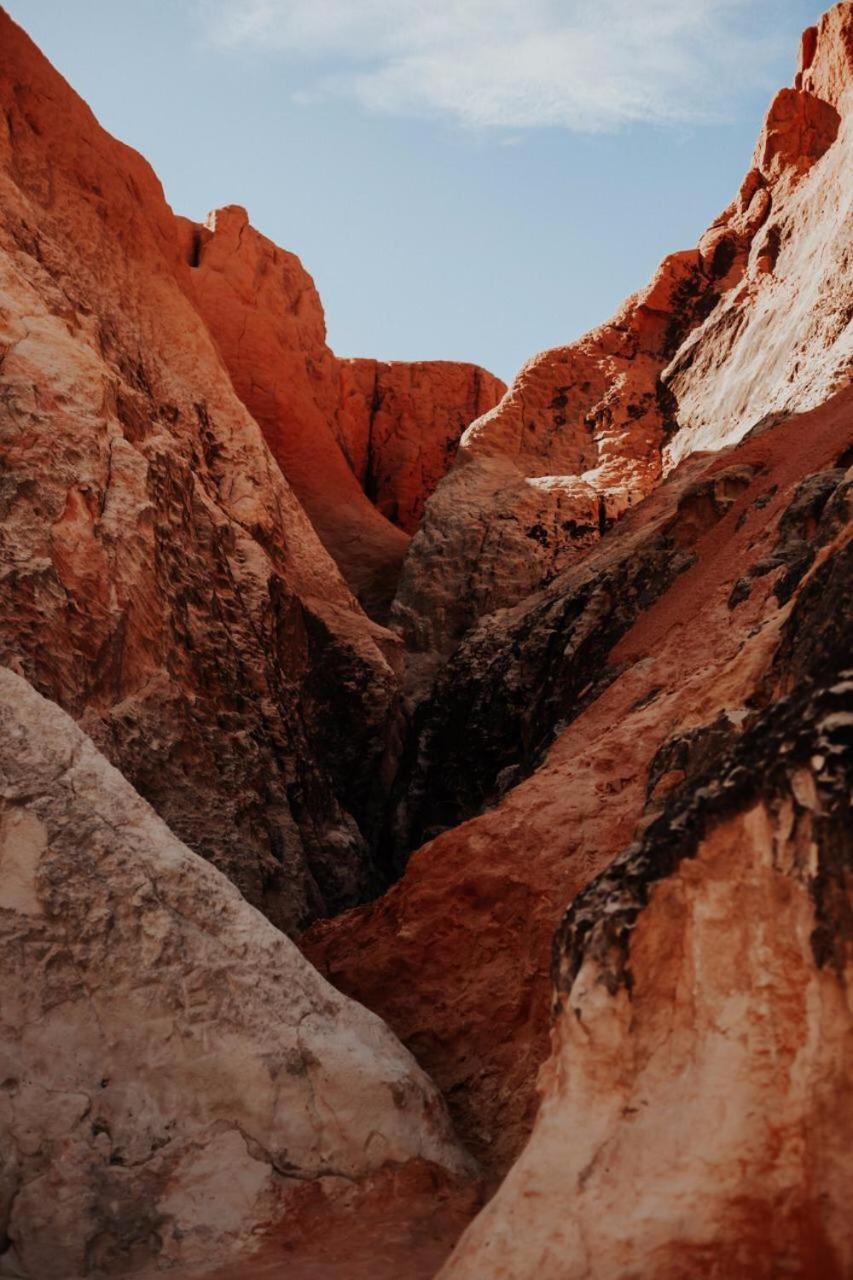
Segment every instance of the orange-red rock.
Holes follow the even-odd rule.
[[[499,379],[475,365],[446,361],[394,362],[356,359],[340,361],[341,403],[335,423],[342,446],[362,486],[380,512],[411,535],[420,525],[425,503],[452,464],[464,428],[498,403],[507,389]]]
[[[464,427],[499,400],[504,385],[476,366],[444,362],[382,364],[373,360],[338,360],[327,345],[322,305],[312,280],[295,255],[280,249],[250,226],[245,209],[233,206],[215,211],[203,227],[180,219],[196,304],[222,354],[238,394],[260,426],[271,451],[356,596],[370,614],[384,619],[394,594],[409,537],[419,522],[425,501],[449,467]]]
[[[845,1280],[853,1268],[853,1227],[848,1210],[853,1187],[853,1090],[848,1069],[853,1036],[848,997],[851,975],[849,861],[838,856],[849,845],[853,671],[844,678],[826,668],[811,688],[801,683],[792,697],[772,705],[695,780],[674,792],[663,813],[571,909],[554,947],[559,1002],[552,1055],[542,1075],[543,1102],[533,1136],[492,1203],[476,1220],[441,1273],[442,1280],[559,1280],[576,1274],[602,1280],[633,1276],[669,1280],[722,1275],[771,1280],[785,1274],[808,1280]]]
[[[664,471],[693,449],[716,448],[738,439],[770,415],[815,407],[850,378],[853,358],[849,302],[853,281],[850,252],[853,125],[850,10],[844,3],[828,11],[806,49],[809,65],[798,72],[798,88],[779,91],[771,106],[748,174],[736,198],[692,250],[667,257],[651,284],[627,301],[614,319],[569,347],[543,352],[522,368],[499,407],[473,424],[463,438],[454,468],[437,489],[405,565],[394,610],[395,623],[414,647],[446,654],[475,618],[521,599],[580,557],[628,507],[647,494]]]
[[[338,987],[379,1011],[441,1085],[463,1137],[482,1159],[504,1170],[520,1150],[535,1110],[535,1075],[548,1050],[551,935],[566,904],[630,842],[651,789],[671,786],[673,769],[649,776],[653,760],[667,743],[725,716],[737,723],[758,693],[791,605],[773,594],[786,560],[772,561],[776,547],[802,568],[800,537],[814,539],[813,517],[802,513],[802,534],[787,544],[784,520],[806,475],[820,475],[818,506],[845,486],[835,463],[853,441],[853,393],[844,393],[829,405],[710,458],[689,460],[578,565],[529,602],[485,620],[457,656],[448,699],[455,698],[448,739],[457,725],[458,753],[426,780],[462,788],[502,727],[516,747],[516,774],[532,769],[523,751],[545,688],[566,683],[567,703],[553,710],[547,758],[493,808],[445,832],[414,854],[401,881],[379,901],[313,927],[303,942],[309,956]],[[613,574],[620,563],[636,570],[641,593],[659,578],[664,590],[619,637],[595,630],[637,583]],[[563,672],[585,662],[603,679],[590,702]],[[850,518],[844,506],[828,511],[826,536]],[[534,761],[549,739],[546,725],[535,740]],[[670,580],[665,565],[684,553],[680,571]],[[462,754],[470,761],[468,777],[459,779]],[[501,791],[496,778],[480,803]],[[747,596],[736,603],[738,584],[746,584]]]
[[[690,252],[674,254],[607,326],[527,364],[509,391],[472,366],[337,360],[310,277],[231,206],[202,227],[171,216],[150,168],[108,136],[8,19],[0,16],[0,225],[3,503],[0,658],[69,710],[182,837],[286,928],[366,897],[419,846],[400,882],[382,898],[310,929],[303,950],[341,988],[384,1016],[439,1084],[466,1144],[507,1181],[445,1265],[447,1277],[685,1280],[699,1275],[846,1279],[853,1264],[848,1212],[853,1108],[844,1066],[849,1039],[851,637],[853,392],[850,382],[850,144],[853,5],[847,0],[804,35],[795,86],[776,95],[740,193]],[[56,1223],[84,1269],[126,1269],[158,1253],[185,1261],[191,1241],[235,1240],[285,1212],[243,1271],[425,1277],[441,1262],[481,1191],[453,1180],[470,1168],[427,1081],[384,1030],[276,943],[276,932],[174,839],[57,711],[28,691],[23,719],[7,671],[0,902],[12,997],[1,1009],[15,1066],[0,1072],[0,1116],[14,1159],[0,1162],[0,1272],[25,1240],[27,1280],[65,1263],[41,1227]],[[381,617],[424,503],[392,613],[398,636],[369,621],[351,591]],[[408,730],[400,707],[400,633],[410,643],[406,689],[420,704]],[[275,1056],[303,1035],[324,1052]],[[116,1064],[116,1087],[96,1069],[104,1053]],[[478,412],[447,475],[460,427]],[[278,1177],[307,1181],[281,1198]]]
[[[12,22],[2,14],[2,263],[3,407],[0,442],[5,473],[0,656],[82,720],[101,746],[192,847],[216,861],[250,897],[285,927],[374,893],[384,880],[370,853],[384,785],[383,763],[396,716],[398,640],[365,618],[310,525],[287,480],[354,591],[377,616],[387,611],[408,537],[369,502],[338,441],[339,424],[366,412],[326,343],[322,306],[300,262],[251,229],[242,209],[220,210],[204,228],[172,216],[155,175],[140,156],[102,132],[89,111]],[[406,394],[395,390],[407,367],[393,375],[382,420],[382,492],[392,492],[399,472],[409,518],[450,454],[453,434],[498,394],[499,385],[469,366],[417,366]],[[423,466],[393,448],[422,428]]]
[[[274,456],[354,593],[371,613],[387,613],[409,539],[383,517],[366,496],[333,433],[339,395],[338,363],[326,343],[323,310],[313,282],[295,255],[283,251],[249,225],[246,210],[233,206],[213,212],[205,227],[187,227],[194,294],[200,312],[219,347],[238,395],[257,421]]]
[[[0,267],[3,398],[0,422],[3,491],[0,658],[72,713],[189,845],[211,859],[278,923],[290,928],[314,914],[356,900],[380,883],[367,848],[376,776],[396,698],[395,640],[362,614],[265,445],[259,428],[239,399],[197,307],[182,234],[146,161],[100,129],[91,113],[4,13],[0,17]]]

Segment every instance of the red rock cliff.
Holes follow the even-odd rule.
[[[498,402],[505,387],[495,378],[474,366],[440,362],[381,364],[375,361],[337,360],[326,343],[324,314],[314,283],[295,256],[280,249],[249,225],[246,211],[235,206],[213,212],[205,226],[183,223],[196,303],[221,352],[237,392],[261,428],[268,445],[320,536],[357,598],[371,615],[386,618],[411,533],[417,528],[426,499],[448,469],[467,423]]]
[[[771,415],[814,408],[848,380],[853,366],[849,306],[851,287],[851,127],[848,14],[843,4],[828,12],[805,45],[796,88],[782,89],[771,106],[749,171],[734,202],[716,219],[695,249],[669,256],[649,286],[630,298],[611,321],[570,346],[543,352],[522,368],[501,404],[467,430],[452,471],[436,490],[405,566],[393,615],[412,646],[445,655],[477,617],[520,600],[584,554],[625,510],[647,494],[667,468],[696,448],[716,448],[740,438]]]
[[[3,398],[0,428],[3,515],[0,656],[83,723],[105,752],[191,846],[211,859],[278,922],[290,928],[306,917],[358,899],[378,882],[367,850],[373,769],[381,758],[396,693],[393,638],[365,619],[264,443],[259,427],[239,399],[198,309],[183,236],[147,163],[101,130],[92,115],[4,13],[0,65],[0,141]]]
[[[804,157],[790,153],[770,184],[781,208],[802,200],[803,241],[794,220],[787,226],[783,276],[762,270],[755,227],[734,230],[755,199],[756,186],[718,224],[738,242],[717,263],[726,289],[713,304],[721,316],[737,304],[741,317],[718,347],[718,375],[705,381],[706,394],[748,395],[736,427],[722,427],[719,449],[684,453],[665,480],[607,531],[572,523],[568,566],[523,602],[485,617],[465,635],[421,706],[414,743],[398,785],[395,835],[400,858],[424,841],[399,883],[381,901],[318,927],[307,938],[308,952],[336,983],[381,1011],[442,1084],[462,1131],[481,1156],[505,1169],[524,1141],[536,1104],[533,1082],[549,1043],[549,949],[553,929],[565,905],[625,847],[647,819],[646,805],[674,785],[723,725],[739,726],[760,699],[798,591],[814,577],[811,609],[818,596],[822,561],[838,559],[838,582],[849,530],[847,469],[853,440],[853,400],[843,384],[849,329],[838,332],[840,298],[850,298],[848,117],[832,134],[806,135]],[[518,477],[518,461],[545,469],[559,450],[582,447],[575,415],[555,425],[548,371],[583,361],[589,383],[618,405],[642,404],[634,379],[644,368],[665,387],[659,356],[610,354],[611,377],[602,373],[604,344],[668,329],[679,280],[703,280],[692,254],[666,263],[652,291],[629,304],[619,325],[598,332],[578,349],[540,357],[524,370],[499,408],[469,430],[456,467],[435,492],[405,573],[424,571],[428,591],[447,593],[447,609],[468,606],[441,571],[447,544],[425,566],[429,539],[469,534],[480,481],[489,473],[510,495],[566,489]],[[752,379],[727,381],[726,354],[778,294],[791,298],[799,247],[804,262],[826,272],[829,308],[778,316],[778,347],[753,332]],[[846,3],[822,21],[814,64],[835,87],[843,83],[853,12]],[[676,403],[649,391],[648,414],[630,415],[617,434],[663,440],[649,417]],[[508,574],[517,566],[512,540],[522,527],[510,517],[495,547]],[[542,440],[528,459],[520,427],[522,400]],[[774,388],[775,368],[799,362],[806,374]],[[839,92],[816,113],[825,120],[849,100]],[[422,616],[424,643],[432,643],[429,621],[451,618],[447,611]],[[843,634],[850,617],[839,593],[834,605]],[[799,414],[788,407],[824,397],[826,402]],[[777,408],[755,425],[755,405]],[[708,311],[706,344],[711,351],[714,310]],[[581,388],[566,382],[567,408]],[[541,398],[521,395],[541,379]],[[691,428],[672,424],[673,443]],[[464,570],[476,576],[489,554]]]

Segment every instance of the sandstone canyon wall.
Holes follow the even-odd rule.
[[[0,931],[9,991],[0,1004],[0,1276],[104,1275],[211,1260],[210,1278],[428,1280],[481,1199],[472,1158],[501,1185],[440,1272],[450,1280],[758,1278],[845,1280],[853,1272],[850,963],[853,441],[853,166],[853,3],[845,0],[804,35],[794,86],[775,96],[741,190],[693,250],[675,253],[611,321],[571,345],[535,356],[508,389],[473,365],[340,360],[328,348],[320,299],[299,261],[261,236],[234,205],[197,224],[173,216],[148,165],[109,136],[9,19],[1,15],[0,549],[0,831]]]
[[[716,450],[693,453],[693,427],[670,422],[671,473],[612,527],[594,527],[594,504],[581,537],[573,524],[568,569],[548,568],[544,589],[469,626],[472,592],[489,555],[455,559],[444,542],[426,563],[432,511],[444,537],[472,530],[484,472],[508,474],[505,454],[496,455],[508,408],[545,369],[600,353],[604,335],[673,323],[632,300],[611,328],[598,331],[569,352],[547,353],[526,367],[498,409],[468,430],[455,468],[439,486],[410,552],[398,601],[408,598],[407,574],[423,572],[427,586],[467,612],[452,625],[470,627],[422,699],[397,781],[389,838],[399,857],[443,831],[413,857],[401,882],[379,902],[311,931],[307,950],[336,983],[381,1011],[442,1085],[463,1135],[484,1160],[505,1169],[525,1139],[536,1105],[534,1076],[547,1051],[550,937],[563,906],[631,840],[646,803],[646,788],[668,784],[658,756],[680,758],[718,720],[740,722],[756,699],[799,583],[850,519],[841,497],[853,434],[851,393],[832,389],[849,382],[851,269],[850,86],[853,81],[853,20],[849,3],[833,9],[803,43],[811,84],[828,86],[828,108],[785,90],[773,102],[756,154],[765,157],[782,102],[804,102],[803,110],[832,123],[831,134],[792,130],[804,150],[779,144],[769,175],[781,210],[795,209],[785,231],[784,275],[763,269],[753,230],[718,262],[740,286],[708,310],[705,342],[719,364],[692,392],[744,404],[737,428],[721,419]],[[708,239],[725,238],[762,189],[754,173]],[[608,396],[639,404],[630,380],[648,358],[618,368],[609,354]],[[685,254],[665,262],[651,290],[652,299],[677,295]],[[449,615],[433,597],[427,629],[409,635],[412,643],[438,644]],[[550,450],[571,449],[578,433],[570,418],[544,433]],[[808,291],[816,271],[828,306],[791,304],[799,286]],[[485,508],[511,540],[518,526],[501,500]],[[524,561],[505,540],[499,562],[510,574]],[[660,372],[654,412],[675,410]],[[730,332],[714,346],[712,319],[717,311]],[[726,358],[746,330],[753,336],[730,367]],[[774,314],[773,344],[754,318]],[[807,413],[790,413],[792,402],[818,405]],[[644,416],[630,413],[630,430],[640,430]],[[468,575],[462,592],[455,574],[460,564]],[[839,625],[850,607],[838,596]],[[689,281],[697,258],[686,255]]]
[[[727,450],[688,461],[675,472],[583,561],[522,605],[484,620],[459,649],[436,688],[407,803],[419,831],[451,825],[413,855],[401,880],[379,901],[312,928],[306,940],[308,954],[335,984],[381,1013],[441,1085],[461,1134],[485,1163],[504,1171],[526,1139],[536,1106],[535,1080],[548,1048],[551,938],[565,905],[629,843],[646,810],[722,730],[742,724],[761,693],[796,592],[826,558],[841,554],[849,539],[853,394],[846,390],[824,406]],[[849,604],[840,590],[827,609],[848,638]]]
[[[426,500],[450,466],[461,434],[470,421],[499,402],[505,386],[476,366],[436,361],[411,364],[337,359],[326,344],[323,308],[311,278],[294,255],[284,252],[249,226],[245,209],[233,207],[216,211],[203,227],[182,221],[197,306],[222,354],[236,390],[260,426],[271,451],[355,595],[372,616],[386,618],[411,534],[417,526]]]
[[[556,936],[552,966],[558,1000],[552,1054],[542,1076],[543,1101],[532,1139],[495,1198],[464,1237],[441,1277],[625,1277],[749,1276],[761,1280],[784,1275],[842,1280],[853,1270],[853,1231],[848,1210],[853,1184],[853,1084],[849,1070],[853,1037],[849,1001],[851,976],[850,792],[853,781],[853,671],[842,666],[849,661],[853,628],[836,626],[850,586],[850,544],[845,555],[824,562],[788,619],[769,678],[795,691],[752,717],[742,731],[722,727],[707,759],[670,792],[657,815],[609,869],[576,898]],[[825,609],[826,630],[814,627],[814,614]]]
[[[151,168],[135,153],[103,132],[87,109],[8,17],[2,14],[2,147],[3,564],[0,656],[73,714],[182,838],[222,869],[276,922],[287,928],[375,893],[385,878],[371,851],[386,748],[396,719],[398,640],[366,619],[319,540],[288,480],[354,589],[381,612],[392,592],[408,536],[372,507],[343,454],[336,433],[357,418],[358,396],[342,389],[343,369],[325,345],[322,307],[301,264],[248,227],[241,210],[222,210],[207,230],[173,217]],[[409,432],[422,413],[428,453],[430,387],[442,387],[435,415],[443,457],[449,435],[499,393],[500,384],[465,369],[425,366],[404,420],[386,419],[385,440]],[[402,506],[435,478],[435,465],[416,480],[405,470]],[[393,460],[383,482],[393,490]]]
[[[848,15],[841,4],[804,38],[795,88],[781,90],[772,103],[749,171],[736,198],[692,249],[667,257],[650,285],[629,300],[612,320],[571,346],[544,352],[525,365],[498,407],[473,424],[463,438],[456,465],[432,498],[406,564],[395,608],[396,621],[413,647],[447,653],[475,618],[520,600],[578,558],[687,451],[732,443],[773,415],[815,407],[849,379],[853,361],[850,314],[853,262],[851,258],[851,124]]]

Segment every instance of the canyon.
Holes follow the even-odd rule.
[[[300,260],[262,235],[235,204],[198,223],[173,213],[149,164],[109,134],[10,17],[0,9],[0,944],[0,1276],[28,1280],[116,1276],[381,1280],[653,1280],[731,1277],[843,1280],[853,1274],[853,1021],[851,1017],[853,337],[853,2],[843,0],[804,33],[793,83],[773,97],[743,185],[693,249],[676,252],[600,329],[530,359],[509,386],[471,363],[341,358],[327,344],[322,302]]]

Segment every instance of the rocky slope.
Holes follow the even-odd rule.
[[[662,811],[606,872],[576,898],[555,937],[553,971],[557,1000],[553,1050],[542,1079],[543,1103],[532,1139],[496,1196],[463,1239],[441,1277],[593,1277],[743,1275],[761,1279],[787,1275],[842,1280],[853,1270],[853,1232],[847,1207],[853,1190],[850,983],[853,973],[849,796],[853,782],[853,671],[842,669],[852,652],[848,589],[853,558],[848,550],[825,561],[797,599],[769,674],[771,704],[741,729],[714,725],[716,741],[664,800]],[[794,689],[787,697],[773,697],[780,686]]]
[[[375,893],[385,879],[371,852],[384,786],[383,761],[396,729],[398,640],[364,617],[264,443],[263,434],[355,588],[379,609],[392,590],[408,537],[373,509],[340,449],[337,433],[355,419],[357,400],[325,342],[320,301],[300,263],[248,228],[241,211],[225,210],[204,230],[172,216],[150,166],[100,129],[89,111],[6,15],[0,12],[2,127],[0,134],[0,348],[4,389],[0,430],[3,576],[0,591],[0,657],[73,714],[183,840],[227,873],[252,901],[286,929]],[[384,436],[408,435],[421,414],[435,426],[442,454],[466,412],[482,408],[500,387],[465,370],[427,367],[404,416],[389,407]],[[417,488],[408,465],[400,477],[409,504]],[[386,489],[398,473],[385,451]],[[429,419],[432,383],[442,390]]]
[[[3,1018],[0,1275],[113,1274],[222,1254],[206,1274],[427,1280],[484,1194],[423,1068],[438,1086],[466,1150],[505,1182],[444,1265],[448,1278],[777,1276],[837,1280],[850,1275],[850,958],[851,543],[853,392],[851,384],[853,4],[845,0],[805,34],[794,86],[774,98],[745,184],[693,251],[673,254],[612,321],[574,344],[534,358],[508,391],[473,366],[338,360],[327,347],[320,299],[298,261],[263,238],[233,206],[200,225],[173,217],[147,164],[113,140],[8,19],[0,14],[0,324],[1,662],[28,678],[0,670],[0,931],[10,982]],[[305,963],[278,931],[357,904],[301,935]],[[197,852],[224,871],[267,922]],[[260,1253],[231,1257],[251,1236]]]
[[[391,639],[364,618],[263,443],[262,434],[238,398],[191,297],[192,286],[176,223],[148,164],[101,130],[87,109],[4,14],[2,28],[0,156],[3,386],[2,431],[3,499],[0,658],[73,714],[177,833],[219,866],[273,919],[290,928],[315,912],[356,900],[371,882],[363,802],[347,796],[346,776],[378,761],[395,695]],[[338,672],[334,684],[317,683],[320,670]],[[368,773],[361,772],[357,789],[369,795]]]
[[[387,1164],[427,1158],[456,1175],[468,1171],[434,1087],[378,1018],[336,993],[220,873],[184,847],[66,715],[9,670],[0,670],[0,942],[4,974],[0,1034],[0,1109],[4,1153],[0,1169],[0,1234],[4,1275],[14,1262],[38,1280],[63,1280],[87,1272],[113,1274],[145,1263],[221,1252],[261,1220],[281,1215],[285,1191],[317,1177],[358,1178]]]
[[[481,1158],[503,1171],[526,1139],[536,1104],[535,1080],[548,1048],[551,936],[567,903],[629,843],[650,798],[664,794],[705,741],[705,726],[740,724],[761,691],[796,592],[825,556],[838,554],[849,536],[849,479],[845,479],[853,436],[853,391],[808,414],[795,416],[741,445],[686,462],[587,557],[526,603],[484,621],[457,652],[436,695],[429,735],[423,734],[415,820],[420,824],[460,822],[417,851],[399,883],[377,902],[314,927],[305,940],[308,955],[335,984],[381,1013],[441,1085],[462,1134]],[[460,821],[485,801],[485,813]],[[447,770],[437,763],[447,750]]]
[[[499,406],[468,428],[455,467],[437,489],[407,559],[395,608],[396,621],[413,647],[447,653],[471,623],[490,611],[515,603],[586,553],[624,511],[647,494],[667,468],[694,448],[713,448],[738,440],[770,415],[816,407],[848,379],[853,362],[850,316],[853,263],[851,252],[851,95],[849,13],[840,4],[804,36],[795,88],[781,90],[771,106],[749,171],[736,198],[692,249],[666,258],[651,284],[630,299],[612,320],[573,345],[539,354],[522,369]]]
[[[742,276],[739,289],[718,299],[694,342],[697,353],[713,347],[716,317],[718,376],[704,375],[707,394],[745,405],[737,429],[722,421],[716,452],[693,453],[694,429],[673,418],[670,428],[671,473],[614,526],[572,531],[568,569],[552,561],[545,588],[471,626],[421,702],[399,774],[386,839],[400,866],[424,839],[400,883],[377,903],[318,927],[306,939],[307,952],[336,983],[381,1012],[442,1085],[462,1133],[482,1158],[504,1170],[526,1137],[536,1104],[534,1077],[547,1051],[550,938],[564,905],[627,844],[643,814],[647,789],[671,783],[657,753],[680,755],[703,726],[745,714],[758,692],[801,577],[812,570],[817,547],[838,537],[848,518],[840,495],[853,437],[851,392],[828,393],[843,377],[850,347],[851,248],[849,139],[853,74],[853,10],[848,3],[832,10],[802,46],[811,85],[828,87],[827,113],[802,89],[804,109],[823,119],[845,109],[830,146],[825,135],[798,134],[805,154],[777,142],[765,177],[781,210],[810,208],[801,242],[797,221],[790,222],[774,273],[759,267],[754,231],[739,244],[722,280]],[[585,382],[595,386],[587,356],[601,357],[604,327],[567,353],[547,353],[527,367],[498,409],[468,430],[455,468],[437,489],[409,555],[399,599],[406,599],[407,575],[423,563],[429,591],[445,592],[462,611],[451,629],[469,624],[476,584],[454,591],[456,561],[444,572],[446,542],[425,568],[432,514],[449,539],[469,516],[465,537],[477,526],[463,497],[484,467],[505,474],[507,455],[489,451],[505,434],[514,396],[564,359],[584,360]],[[786,333],[777,347],[754,333],[752,362],[726,365],[742,331],[772,309]],[[829,305],[806,313],[790,304],[793,290],[818,268]],[[617,372],[611,356],[610,403],[639,403],[633,378],[648,359]],[[756,197],[755,174],[707,240],[726,235]],[[504,530],[500,562],[510,574],[527,562],[509,545],[519,525],[489,506]],[[450,615],[432,598],[428,625],[412,639],[435,645]],[[613,325],[614,333],[652,323],[648,311],[633,299]],[[570,448],[572,418],[543,434],[540,452]],[[664,263],[650,294],[676,296],[673,262],[683,269],[684,254]],[[766,155],[788,92],[773,103],[756,155]],[[780,361],[800,365],[804,375],[773,388]],[[655,412],[676,403],[658,374]],[[686,397],[690,369],[683,360],[672,375]],[[785,404],[826,400],[807,414],[789,414]],[[846,303],[847,328],[837,329]],[[646,419],[629,415],[633,430]]]

